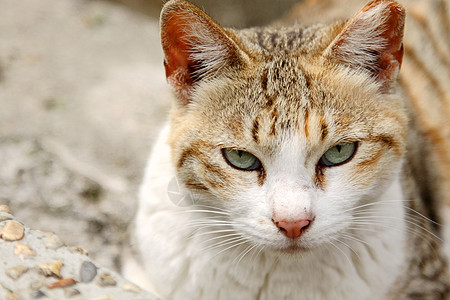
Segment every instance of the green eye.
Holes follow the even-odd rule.
[[[227,162],[232,166],[238,169],[243,170],[255,170],[260,168],[261,167],[261,163],[258,158],[257,158],[252,154],[251,153],[240,150],[230,149],[222,149],[223,155]]]
[[[354,142],[352,143],[342,143],[335,146],[331,148],[327,151],[325,153],[321,158],[320,161],[321,164],[327,166],[334,166],[342,164],[350,160],[353,156],[356,150],[356,143]]]

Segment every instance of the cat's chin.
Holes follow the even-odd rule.
[[[275,250],[274,252],[292,256],[301,255],[311,251],[311,249],[312,248],[301,245],[300,245],[296,243],[292,243],[292,244],[284,246],[277,248],[273,249]]]

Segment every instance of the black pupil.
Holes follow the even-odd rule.
[[[337,151],[340,152],[341,152],[342,146],[343,145],[339,144],[336,146]]]
[[[243,152],[242,150],[237,150],[237,152],[240,158],[242,158]]]

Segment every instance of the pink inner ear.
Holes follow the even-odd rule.
[[[378,74],[378,79],[382,81],[391,80],[396,76],[401,66],[403,55],[403,46],[402,41],[403,37],[404,21],[405,16],[403,8],[398,3],[389,3],[388,8],[390,12],[384,25],[388,29],[381,35],[387,42],[384,52],[381,53],[377,63],[380,71]]]
[[[193,80],[189,71],[193,63],[193,62],[189,60],[190,48],[187,41],[183,37],[186,33],[184,32],[185,28],[182,24],[189,21],[182,17],[177,18],[173,17],[167,22],[162,34],[163,48],[165,55],[164,66],[167,79],[173,75],[177,78],[171,82],[183,88],[192,84]]]

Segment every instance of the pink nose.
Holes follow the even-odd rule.
[[[280,230],[283,234],[289,238],[294,239],[299,238],[309,225],[311,221],[309,220],[286,221],[277,221],[273,220],[275,224]]]

